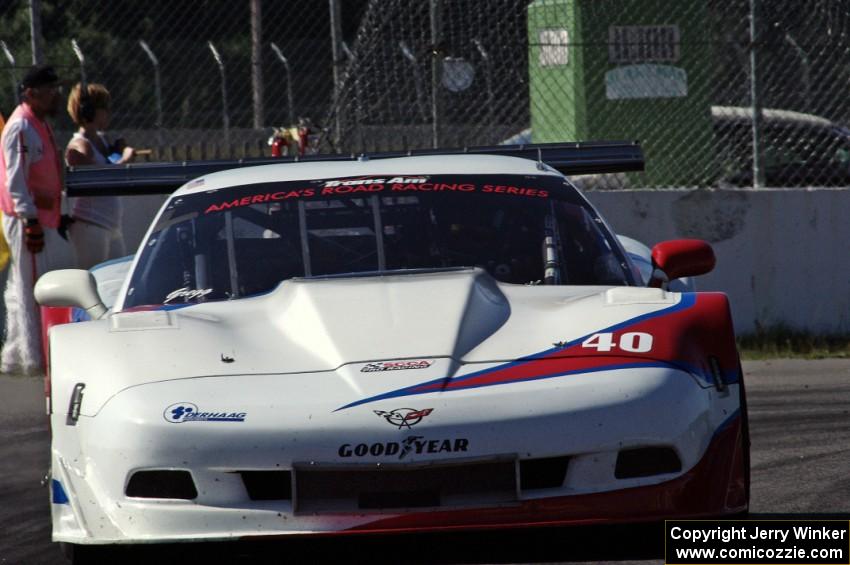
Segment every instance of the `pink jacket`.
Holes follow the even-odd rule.
[[[4,129],[0,154],[0,208],[7,215],[37,216],[42,225],[49,228],[57,228],[60,223],[62,179],[60,162],[52,131],[49,125],[35,116],[28,105],[25,103],[18,106],[9,119]],[[41,148],[31,147],[26,143],[23,128],[13,126],[20,121],[25,122],[38,136]],[[16,167],[10,168],[7,164],[7,152],[10,145],[18,152],[20,157]],[[9,135],[18,135],[18,140],[11,145],[7,139]],[[40,155],[34,155],[29,152],[40,149]]]

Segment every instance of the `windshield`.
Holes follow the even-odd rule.
[[[485,269],[500,282],[523,284],[622,285],[632,282],[622,252],[600,219],[564,179],[547,175],[452,175],[318,180],[255,184],[212,190],[175,198],[168,203],[146,243],[131,280],[123,308],[241,298],[269,291],[288,278],[394,271],[405,269],[438,269],[475,266]]]

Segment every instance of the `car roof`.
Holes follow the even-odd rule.
[[[537,162],[524,158],[490,155],[440,155],[436,156],[420,156],[354,161],[324,161],[292,162],[234,169],[209,174],[189,182],[175,192],[175,196],[184,195],[234,186],[271,182],[377,176],[459,174],[502,174],[563,176],[558,171],[547,165],[540,169]]]
[[[811,114],[787,110],[762,108],[762,117],[766,122],[781,123],[792,125],[811,126],[834,127],[839,127],[838,125],[823,117]],[[712,118],[722,120],[726,119],[731,120],[751,121],[753,114],[752,107],[726,106],[711,106]]]

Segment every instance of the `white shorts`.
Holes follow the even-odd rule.
[[[122,257],[127,255],[122,233],[119,228],[110,229],[82,220],[78,219],[71,224],[68,230],[69,236],[74,252],[76,267],[82,269],[89,269],[93,266],[111,259]]]

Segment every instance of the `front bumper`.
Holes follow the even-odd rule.
[[[292,385],[275,376],[253,377],[252,387],[237,386],[228,378],[158,383],[126,390],[112,399],[96,417],[81,417],[76,426],[67,426],[64,416],[54,415],[53,473],[66,501],[53,504],[54,540],[76,543],[126,543],[217,540],[274,535],[425,530],[653,520],[666,517],[693,517],[739,512],[746,508],[740,415],[735,384],[723,395],[699,385],[685,373],[672,369],[644,369],[579,376],[560,384],[534,383],[416,398],[416,408],[433,408],[433,415],[413,429],[395,429],[374,412],[380,408],[398,408],[392,403],[334,412],[322,397],[300,394],[308,400],[297,405],[268,399],[293,397]],[[481,498],[457,496],[453,502],[427,508],[359,508],[347,503],[309,506],[298,502],[298,469],[334,467],[368,469],[390,465],[402,469],[513,461],[519,466],[523,461],[569,457],[564,481],[546,488],[522,489],[518,483],[514,495],[488,492]],[[134,471],[149,470],[188,470],[198,491],[193,500],[128,497],[125,490]],[[613,471],[621,449],[666,445],[681,458],[681,471],[617,480]],[[294,471],[294,485],[291,499],[259,500],[250,498],[242,472]],[[169,422],[162,412],[189,394],[197,406],[212,406],[226,397],[226,406],[242,411],[213,410],[210,415],[244,415],[243,421]],[[387,445],[421,437],[403,458]]]

